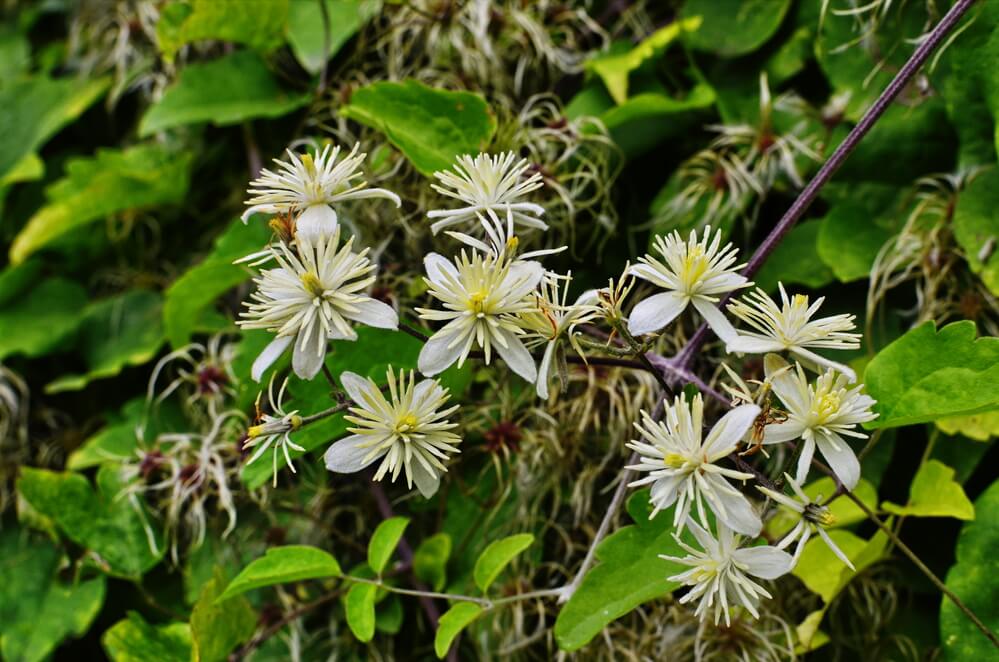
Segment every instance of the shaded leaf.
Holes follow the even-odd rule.
[[[977,273],[988,288],[994,294],[999,295],[999,174],[994,168],[977,176],[958,196],[952,224],[955,239],[963,250],[964,256],[973,272]]]
[[[408,517],[393,517],[380,523],[373,533],[368,545],[367,554],[369,567],[373,570],[376,575],[381,575],[390,558],[410,521]]]
[[[216,568],[213,578],[204,587],[190,617],[191,634],[194,650],[194,662],[217,662],[227,659],[230,652],[238,645],[248,640],[256,630],[257,616],[245,597],[240,596],[226,599],[222,596],[226,583],[225,577],[220,569]]]
[[[700,17],[704,20],[701,29],[689,35],[688,39],[692,47],[725,56],[735,56],[750,53],[766,43],[779,27],[791,4],[789,0],[694,0],[687,0],[683,6],[681,17]]]
[[[445,586],[447,578],[446,570],[452,547],[451,536],[446,533],[439,533],[423,540],[414,553],[413,564],[413,570],[416,577],[430,585],[435,591],[439,591]]]
[[[506,566],[518,555],[529,547],[534,542],[534,536],[530,534],[516,534],[490,543],[477,559],[473,573],[474,580],[479,589],[485,592]]]
[[[189,623],[171,623],[164,625],[150,625],[138,612],[130,611],[127,618],[119,621],[104,633],[101,639],[104,648],[112,662],[189,662],[192,655],[192,641]]]
[[[898,515],[924,517],[953,517],[965,520],[975,519],[975,509],[959,483],[954,480],[955,470],[938,461],[931,459],[923,463],[911,483],[908,502],[904,507],[886,501],[882,506],[885,511]]]
[[[812,288],[819,288],[832,282],[835,278],[833,271],[819,256],[817,245],[822,221],[811,221],[796,225],[774,251],[754,278],[756,285],[765,291],[772,292],[777,289],[778,282],[803,285]]]
[[[342,576],[342,571],[336,559],[329,553],[316,547],[291,545],[269,548],[263,557],[254,560],[233,579],[221,594],[219,601],[225,600],[255,588],[309,579],[336,577]]]
[[[86,292],[78,283],[60,278],[49,278],[29,291],[27,296],[17,297],[0,310],[0,359],[13,354],[24,354],[30,357],[41,356],[60,346],[77,328],[80,322],[79,314],[86,304]]]
[[[164,7],[156,27],[158,45],[167,62],[171,62],[176,51],[187,43],[211,39],[241,43],[262,51],[274,49],[282,44],[289,6],[288,0],[177,0]]]
[[[451,607],[440,618],[434,642],[435,651],[438,658],[443,659],[447,654],[454,640],[462,630],[475,620],[483,611],[482,607],[474,603],[468,602],[459,602]]]
[[[826,605],[830,603],[835,597],[854,577],[883,556],[887,545],[888,537],[880,530],[869,540],[865,540],[846,530],[838,529],[829,532],[829,536],[839,548],[855,566],[856,572],[847,567],[829,548],[818,535],[810,539],[806,545],[792,574],[799,578],[812,591],[818,594]]]
[[[678,99],[664,94],[648,92],[634,95],[621,105],[610,109],[599,116],[627,158],[633,158],[652,149],[663,140],[681,135],[701,123],[702,118],[701,112],[710,108],[716,100],[714,90],[709,86],[700,82],[682,98]]]
[[[325,34],[321,8],[317,0],[291,0],[289,7],[288,22],[288,42],[296,58],[305,70],[312,74],[319,73],[326,58],[332,57],[364,24],[378,13],[381,4],[380,0],[324,0],[328,15],[329,26],[328,47],[324,56],[323,49]]]

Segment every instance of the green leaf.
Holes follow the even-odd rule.
[[[390,558],[410,521],[407,517],[393,517],[380,523],[374,532],[369,542],[367,552],[368,564],[376,575],[381,575],[387,563]]]
[[[446,570],[452,547],[452,537],[446,533],[439,533],[423,540],[414,553],[413,564],[413,571],[417,578],[427,583],[436,591],[442,590],[446,583],[447,577]]]
[[[474,603],[468,602],[459,602],[451,607],[440,618],[434,642],[435,651],[438,658],[443,659],[447,654],[454,640],[462,630],[474,621],[483,611],[482,607]]]
[[[342,571],[336,559],[327,552],[316,547],[293,545],[290,546],[274,547],[267,550],[264,556],[254,560],[229,583],[219,600],[225,600],[255,588],[310,579],[334,577],[342,577]]]
[[[534,542],[534,536],[530,534],[516,534],[490,543],[477,559],[473,573],[474,580],[479,589],[485,592],[506,566],[518,555],[529,547]]]
[[[181,46],[194,41],[211,40],[229,41],[244,44],[261,51],[268,51],[282,45],[289,7],[289,0],[176,0],[163,8],[156,30],[158,45],[167,62],[172,62],[174,55]]]
[[[118,413],[110,416],[106,426],[91,436],[68,457],[66,468],[77,471],[107,463],[119,465],[127,458],[132,460],[141,440],[150,445],[159,434],[166,432],[182,432],[189,428],[189,423],[180,406],[175,401],[167,400],[152,410],[153,415],[147,416],[147,404],[144,395],[128,401]]]
[[[5,660],[24,662],[40,662],[48,658],[61,641],[70,636],[80,636],[86,633],[103,604],[105,593],[105,580],[103,576],[73,584],[66,584],[58,580],[62,554],[49,543],[32,541],[23,530],[9,526],[0,533],[0,652]]]
[[[979,175],[959,193],[952,223],[954,237],[963,250],[966,259],[973,272],[977,273],[988,288],[994,295],[999,295],[999,173],[994,168]]]
[[[834,519],[828,528],[836,528],[848,526],[865,520],[867,516],[861,508],[845,495],[840,495],[826,506]],[[800,514],[781,506],[775,516],[766,523],[766,532],[770,539],[781,539],[800,519]],[[805,485],[802,489],[811,500],[822,503],[836,492],[836,485],[830,477],[824,477]],[[861,479],[852,494],[859,499],[871,510],[876,510],[878,500],[875,488],[869,481]]]
[[[812,591],[819,595],[825,604],[829,604],[835,597],[854,577],[876,561],[883,558],[888,539],[880,529],[871,539],[866,541],[852,533],[843,529],[829,530],[829,536],[837,546],[855,566],[856,572],[847,567],[829,548],[819,536],[812,537],[806,545],[792,574],[799,578]]]
[[[404,613],[400,596],[396,595],[391,595],[377,605],[376,612],[376,631],[388,634],[398,634],[403,623],[404,617]]]
[[[482,96],[468,92],[455,92],[432,88],[413,80],[401,82],[377,82],[353,91],[349,105],[341,108],[341,115],[382,132],[390,142],[402,152],[418,171],[429,177],[433,172],[450,168],[458,155],[478,153],[487,147],[496,130],[496,121]]]
[[[378,586],[370,584],[356,583],[349,589],[344,602],[347,623],[355,637],[362,642],[369,642],[374,636],[376,619],[375,610],[375,599]]]
[[[961,416],[942,418],[935,421],[936,426],[947,435],[953,435],[958,434],[976,441],[986,441],[995,436],[999,436],[999,409],[988,412]]]
[[[820,258],[817,246],[822,222],[818,221],[803,222],[794,227],[768,259],[754,278],[756,285],[765,291],[772,292],[776,290],[779,281],[785,285],[798,284],[817,289],[832,282],[834,278],[833,270]]]
[[[897,191],[896,187],[874,184],[860,186],[840,188],[839,199],[834,202],[824,218],[820,219],[816,246],[819,257],[840,281],[847,282],[868,277],[874,260],[883,246],[892,236],[897,216],[895,202]],[[853,195],[848,192],[852,187]]]
[[[929,460],[922,464],[911,484],[908,502],[904,507],[886,501],[882,506],[885,511],[898,515],[925,517],[953,517],[964,520],[971,520],[975,518],[975,510],[960,484],[954,480],[955,470],[936,460]]]
[[[704,112],[713,105],[716,99],[714,90],[709,86],[700,82],[682,98],[676,98],[660,93],[646,92],[632,96],[624,104],[609,109],[600,116],[615,142],[629,159],[640,155],[652,149],[665,140],[679,137],[701,123]]]
[[[119,479],[116,467],[105,465],[98,472],[96,493],[85,476],[24,467],[17,482],[18,492],[35,511],[53,521],[66,537],[93,552],[99,565],[110,574],[136,580],[162,558],[164,548],[163,543],[157,535],[155,552],[151,547],[144,525],[145,519],[128,500],[119,497],[124,486]]]
[[[213,579],[205,585],[191,613],[190,622],[195,662],[218,662],[227,659],[229,654],[236,646],[245,642],[252,636],[256,628],[257,616],[244,596],[226,599],[222,596],[226,581],[220,569],[216,568]]]
[[[52,278],[43,281],[30,291],[30,296],[17,297],[5,307],[0,308],[0,359],[15,354],[22,354],[32,357],[45,355],[62,344],[77,328],[80,322],[79,314],[86,304],[86,292],[78,283],[60,278]]]
[[[681,17],[700,17],[704,20],[701,29],[690,34],[689,41],[694,48],[715,53],[727,57],[742,55],[754,51],[767,42],[779,27],[791,4],[790,0],[687,0],[683,6]]]
[[[869,428],[895,427],[932,421],[944,417],[982,412],[999,408],[999,338],[989,337],[976,338],[975,324],[969,320],[949,324],[937,331],[931,321],[911,330],[877,354],[867,366],[864,377],[867,391],[877,402],[875,409],[880,417],[868,424]]]
[[[956,562],[946,574],[946,586],[994,632],[999,631],[999,555],[995,554],[999,546],[999,481],[994,481],[975,502],[976,519],[963,525],[956,545]],[[992,659],[996,653],[993,645],[955,605],[951,600],[943,596],[940,611],[940,636],[945,659],[954,662]]]
[[[233,264],[233,261],[261,249],[271,236],[271,231],[265,223],[244,224],[237,218],[216,240],[210,253],[202,262],[194,266],[177,279],[166,291],[163,312],[164,323],[170,344],[176,349],[187,344],[194,333],[199,330],[199,324],[205,313],[222,295],[251,278],[253,272],[245,266]]]
[[[127,618],[119,621],[104,633],[101,639],[104,648],[112,662],[189,662],[192,655],[192,641],[189,623],[171,623],[163,625],[152,625],[146,622],[138,612],[130,611]]]
[[[31,217],[10,248],[10,259],[15,264],[69,231],[126,210],[136,210],[180,202],[187,193],[189,169],[194,157],[192,153],[173,153],[159,144],[140,144],[122,151],[99,149],[95,157],[71,159],[67,164],[65,177],[46,189],[48,203]]]
[[[78,340],[79,351],[88,366],[88,371],[82,375],[64,375],[46,386],[44,391],[48,394],[81,389],[92,381],[115,376],[128,366],[142,365],[155,357],[164,341],[164,334],[161,321],[162,295],[154,292],[136,289],[89,305],[83,314]]]
[[[647,601],[667,595],[680,585],[666,578],[682,571],[686,566],[660,559],[659,555],[683,556],[684,552],[673,537],[673,509],[663,510],[650,520],[649,490],[644,489],[634,493],[627,501],[627,510],[636,524],[620,528],[601,542],[594,553],[599,563],[585,575],[582,583],[558,614],[553,631],[560,650],[573,651],[584,646],[609,624]],[[688,530],[682,536],[687,544],[696,544]]]
[[[251,51],[237,51],[213,61],[189,64],[181,70],[178,80],[164,92],[163,97],[146,112],[140,124],[139,135],[143,137],[174,127],[207,122],[217,126],[237,124],[247,119],[280,117],[304,105],[309,99],[309,94],[291,94],[280,87],[259,55]]]
[[[325,34],[321,8],[317,0],[291,0],[288,17],[288,42],[296,58],[305,70],[314,75],[319,73],[325,60],[337,53],[340,49],[365,23],[378,14],[381,4],[380,0],[324,0],[328,14],[329,26],[328,47],[324,56],[323,49]]]
[[[54,79],[36,77],[0,86],[0,126],[4,127],[0,135],[0,178],[5,177],[25,159],[35,152],[63,127],[73,121],[106,92],[110,85],[110,78],[103,78],[90,80]]]
[[[701,23],[701,17],[695,16],[683,20],[675,21],[658,30],[650,35],[633,48],[623,53],[600,54],[586,62],[586,69],[600,77],[614,101],[619,105],[624,103],[628,96],[628,78],[630,73],[638,68],[644,63],[657,57],[681,34],[697,30]]]

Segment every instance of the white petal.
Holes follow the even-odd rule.
[[[835,474],[845,487],[850,490],[854,489],[859,481],[861,471],[859,462],[852,449],[844,439],[834,434],[816,433],[816,443],[819,450]]]
[[[851,383],[855,383],[857,379],[856,373],[851,368],[844,364],[829,360],[815,353],[803,348],[791,347],[790,351],[798,356],[808,362],[824,368],[830,368],[839,372],[845,375]]]
[[[427,376],[431,376],[441,373],[455,362],[460,357],[463,344],[459,343],[454,347],[449,349],[449,345],[454,337],[450,335],[444,335],[439,332],[426,341],[420,352],[418,359],[418,368],[421,373]]]
[[[554,342],[548,342],[538,369],[538,374],[536,382],[536,392],[538,397],[547,400],[549,396],[549,382],[551,378],[550,371],[556,343]]]
[[[322,367],[325,356],[325,341],[322,346],[322,351],[317,352],[318,343],[316,337],[320,332],[320,326],[317,322],[300,332],[293,347],[292,364],[293,370],[301,379],[310,380],[316,376]],[[308,333],[306,337],[302,339],[301,333]]]
[[[365,440],[362,435],[351,435],[332,444],[327,450],[324,455],[326,467],[329,471],[340,473],[354,473],[363,469],[382,456],[384,452],[364,461],[371,450],[370,448],[361,448],[357,446]]]
[[[503,347],[501,343],[497,342],[492,346],[511,370],[529,382],[535,383],[538,373],[533,358],[520,339],[508,332],[505,336],[507,346]]]
[[[372,388],[369,380],[353,372],[346,371],[340,374],[340,383],[351,399],[356,403],[360,404],[365,401],[365,396]]]
[[[398,330],[398,315],[392,307],[381,301],[374,299],[368,299],[352,304],[358,311],[343,314],[344,317],[357,321],[372,327],[394,330]]]
[[[703,445],[703,451],[708,457],[713,459],[730,453],[744,437],[761,411],[759,406],[752,404],[747,404],[736,407],[724,415],[714,426],[709,433]]]
[[[440,475],[433,473],[428,470],[418,461],[412,462],[412,477],[418,489],[424,498],[430,499],[438,491],[440,483]]]
[[[693,297],[692,304],[702,316],[707,324],[714,332],[719,339],[728,342],[736,338],[737,333],[734,327],[729,321],[723,312],[713,303],[700,297]]]
[[[310,205],[297,217],[295,225],[296,238],[303,238],[314,241],[323,236],[332,236],[337,229],[337,213],[328,205],[324,203]]]
[[[543,278],[545,271],[543,267],[539,262],[529,261],[520,261],[511,265],[507,277],[502,285],[509,288],[508,298],[512,299],[519,299],[534,290]]]
[[[726,485],[720,485],[714,492],[716,498],[721,501],[725,511],[724,518],[719,512],[715,512],[717,517],[732,530],[745,535],[756,537],[760,533],[762,526],[761,519],[747,498],[740,493],[733,493],[722,491],[727,486],[727,481],[721,477],[716,475],[708,478],[709,482],[716,484],[726,483]]]
[[[428,279],[434,283],[440,285],[445,282],[445,274],[447,274],[452,278],[459,279],[459,274],[454,264],[442,255],[435,253],[431,253],[424,257],[424,264]]]
[[[628,330],[633,336],[638,336],[656,331],[663,328],[671,322],[687,307],[688,299],[683,295],[676,292],[664,292],[647,298],[636,305],[632,311],[628,323]]]
[[[810,468],[811,462],[815,449],[815,443],[812,438],[804,439],[797,466],[795,480],[799,483],[803,483],[807,477],[808,472]]]
[[[254,381],[259,382],[266,371],[286,350],[294,338],[291,336],[276,337],[272,342],[268,344],[255,360],[252,366],[251,375]]]
[[[763,443],[768,444],[781,443],[800,438],[804,430],[804,426],[800,423],[796,421],[786,421],[788,422],[767,425],[764,429]]]
[[[678,485],[686,479],[682,474],[676,474],[671,476],[666,476],[655,481],[652,485],[650,491],[650,501],[656,509],[662,510],[672,505],[676,500],[679,494]]]
[[[792,566],[792,558],[788,553],[770,546],[759,546],[738,549],[733,554],[736,561],[747,566],[747,573],[763,579],[775,579],[789,572]]]
[[[262,213],[277,214],[281,212],[282,208],[272,204],[260,204],[258,205],[252,206],[245,210],[241,216],[242,223],[246,224],[251,216],[257,213]]]
[[[771,352],[778,352],[784,349],[782,344],[774,340],[744,335],[740,335],[738,334],[730,340],[726,341],[726,351],[729,353],[740,353],[757,354]]]

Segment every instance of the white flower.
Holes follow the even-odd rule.
[[[628,273],[651,282],[668,291],[646,298],[633,308],[629,321],[629,332],[636,336],[657,331],[669,324],[691,304],[695,307],[719,338],[727,341],[735,335],[735,330],[716,306],[719,296],[751,284],[746,278],[736,273],[743,265],[736,265],[737,251],[730,243],[721,248],[722,235],[718,230],[711,239],[711,227],[706,226],[700,241],[694,229],[685,243],[678,232],[655,237],[655,248],[663,258],[663,262],[647,254],[639,259],[640,264],[632,266]]]
[[[475,249],[492,256],[508,256],[516,260],[529,260],[539,257],[559,253],[567,250],[567,246],[549,249],[541,249],[517,254],[519,240],[515,233],[513,210],[507,207],[506,225],[491,209],[487,211],[488,218],[477,212],[476,216],[484,231],[484,239],[480,239],[462,232],[452,231],[444,231],[447,235]]]
[[[432,188],[441,194],[462,201],[466,206],[451,210],[432,210],[427,213],[428,219],[441,218],[430,226],[434,234],[445,228],[464,223],[474,223],[477,213],[499,213],[509,209],[516,223],[526,227],[545,230],[548,226],[539,218],[544,212],[544,208],[536,204],[519,200],[525,195],[543,186],[541,175],[537,173],[524,177],[531,165],[524,159],[518,159],[514,152],[506,152],[495,156],[481,153],[475,157],[464,155],[458,157],[452,171],[448,170],[433,173],[442,185],[432,184]]]
[[[437,380],[426,379],[416,384],[414,372],[400,371],[397,381],[391,367],[386,371],[390,398],[386,398],[381,389],[372,381],[350,372],[341,374],[341,383],[354,403],[345,419],[358,426],[347,429],[354,434],[332,444],[325,454],[326,467],[331,471],[341,473],[354,473],[383,458],[373,478],[380,481],[389,471],[393,482],[403,470],[408,484],[411,489],[414,482],[421,493],[428,499],[438,490],[441,473],[448,471],[445,465],[449,453],[457,453],[461,437],[450,431],[458,426],[445,419],[458,409],[457,405],[441,410],[448,399],[448,390],[442,387]]]
[[[286,377],[275,400],[273,389],[274,379],[272,375],[268,388],[268,401],[273,414],[264,413],[260,407],[262,392],[258,394],[255,406],[257,414],[256,424],[248,428],[246,440],[243,444],[243,449],[257,448],[246,464],[248,465],[260,458],[269,448],[273,448],[273,486],[277,486],[277,464],[279,449],[283,452],[286,463],[292,473],[297,473],[289,453],[289,448],[299,452],[305,452],[305,448],[293,442],[289,436],[303,424],[297,410],[288,413],[283,410],[283,401],[288,381]]]
[[[742,480],[753,478],[751,474],[721,467],[716,462],[732,453],[750,428],[760,411],[758,406],[751,404],[736,407],[725,414],[702,441],[702,425],[703,401],[698,393],[689,406],[683,393],[665,411],[665,422],[654,421],[645,411],[641,412],[642,422],[634,425],[646,442],[633,440],[627,446],[641,455],[641,462],[627,468],[650,473],[647,477],[631,482],[630,487],[651,483],[650,500],[654,507],[652,516],[675,503],[674,526],[681,532],[691,510],[695,505],[700,521],[707,526],[708,519],[704,508],[705,502],[719,520],[738,532],[754,536],[759,534],[762,524],[750,501],[728,482],[727,478]]]
[[[687,553],[685,557],[659,555],[662,559],[688,566],[692,569],[667,579],[692,587],[678,602],[682,604],[698,601],[695,613],[702,621],[707,619],[713,608],[713,620],[716,625],[724,613],[726,625],[730,626],[730,603],[744,607],[757,619],[760,599],[772,597],[764,588],[752,580],[750,576],[768,580],[775,579],[787,573],[792,568],[792,557],[785,552],[772,546],[740,547],[742,539],[722,523],[717,524],[718,539],[713,538],[710,533],[695,522],[690,520],[689,527],[703,550],[698,550],[685,543],[674,533],[674,538]]]
[[[594,320],[601,312],[597,304],[597,292],[593,290],[583,292],[573,304],[567,304],[568,292],[571,281],[571,273],[563,276],[548,272],[535,295],[538,309],[518,315],[528,333],[526,345],[530,348],[543,344],[545,348],[538,370],[536,389],[538,397],[548,399],[556,349],[564,337],[579,355],[584,356],[576,338],[575,326]]]
[[[796,524],[775,547],[784,550],[796,540],[798,541],[793,557],[793,565],[796,565],[804,548],[812,533],[817,533],[832,552],[852,570],[855,570],[854,566],[826,532],[825,528],[834,524],[836,520],[827,507],[821,505],[822,494],[813,501],[807,496],[801,487],[800,483],[785,473],[784,476],[798,500],[762,486],[756,486],[759,491],[800,516]]]
[[[380,197],[392,200],[397,207],[402,203],[396,194],[382,188],[367,188],[367,183],[359,180],[364,175],[357,171],[367,154],[359,153],[356,143],[349,154],[337,163],[340,147],[327,146],[314,157],[309,154],[298,155],[290,150],[286,150],[290,162],[274,159],[278,167],[277,172],[264,169],[259,178],[252,182],[248,192],[253,196],[247,203],[250,207],[242,216],[244,223],[253,213],[290,214],[296,217],[296,236],[314,239],[321,233],[331,234],[337,226],[337,214],[330,205],[349,200]]]
[[[741,300],[729,304],[728,311],[756,330],[740,332],[727,343],[727,351],[742,353],[760,353],[788,351],[807,363],[837,370],[848,376],[851,382],[856,381],[856,375],[849,367],[829,360],[811,351],[810,348],[829,349],[857,349],[862,335],[848,332],[855,328],[854,315],[842,314],[811,320],[825,299],[821,297],[810,306],[808,296],[797,294],[790,298],[780,283],[781,307],[764,292],[758,289]]]
[[[303,379],[312,379],[322,367],[328,339],[356,340],[357,334],[349,325],[350,320],[380,328],[397,329],[398,316],[391,307],[362,293],[374,282],[373,267],[367,257],[367,247],[358,254],[352,252],[353,237],[337,250],[340,233],[339,225],[330,236],[320,236],[313,241],[306,237],[298,238],[298,255],[283,243],[279,244],[280,252],[274,251],[279,268],[265,270],[255,281],[258,287],[238,324],[246,328],[261,328],[277,332],[277,338],[265,348],[253,365],[252,376],[258,381],[265,370],[294,342],[292,365],[296,374]]]
[[[797,364],[793,369],[779,355],[769,354],[764,361],[766,377],[788,412],[784,422],[767,425],[764,431],[764,444],[782,443],[800,438],[803,442],[796,473],[796,481],[803,482],[807,475],[816,446],[842,484],[851,491],[858,483],[860,476],[859,461],[842,435],[865,439],[867,435],[854,430],[855,425],[873,420],[879,415],[870,411],[876,401],[862,393],[862,385],[847,389],[847,377],[830,369],[816,379],[814,386],[809,383],[801,366]]]
[[[454,264],[437,253],[430,253],[424,260],[430,294],[442,302],[445,310],[417,309],[422,319],[448,322],[425,343],[420,353],[418,363],[419,371],[428,376],[436,375],[457,361],[461,366],[475,344],[484,350],[486,364],[489,364],[493,348],[515,373],[533,383],[537,377],[537,370],[533,359],[520,337],[524,332],[516,315],[534,310],[536,305],[530,294],[538,285],[544,274],[542,266],[535,262],[510,262],[508,258],[485,255],[475,252],[470,257],[463,251]]]

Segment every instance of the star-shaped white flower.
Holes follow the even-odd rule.
[[[537,262],[512,262],[507,258],[462,251],[455,263],[436,253],[429,254],[424,260],[430,294],[443,303],[443,310],[417,308],[422,319],[448,322],[424,344],[418,359],[419,370],[428,377],[438,374],[457,361],[460,366],[475,345],[484,350],[486,364],[490,362],[493,349],[517,375],[533,383],[537,378],[537,368],[521,337],[524,332],[516,315],[537,309],[534,298],[530,296],[544,275],[544,268]]]
[[[296,374],[303,379],[312,379],[322,367],[328,339],[357,340],[357,335],[349,322],[354,321],[380,328],[398,329],[397,313],[389,306],[363,293],[374,281],[374,266],[366,256],[368,248],[358,253],[352,252],[353,237],[337,250],[340,233],[339,225],[331,235],[321,235],[313,241],[306,237],[298,237],[298,253],[282,242],[274,253],[279,267],[263,271],[255,280],[257,287],[239,323],[244,328],[272,330],[277,333],[277,338],[265,348],[253,365],[252,376],[258,381],[265,370],[294,342],[292,365]]]
[[[288,468],[295,474],[296,470],[290,456],[289,449],[304,453],[305,448],[293,442],[290,435],[301,426],[302,420],[297,411],[285,412],[283,408],[283,401],[288,381],[286,377],[276,398],[273,391],[274,379],[273,375],[268,387],[268,401],[272,413],[262,412],[260,405],[262,393],[258,394],[255,406],[257,413],[257,423],[247,429],[247,438],[243,445],[244,450],[255,448],[255,451],[245,464],[249,465],[260,458],[269,448],[273,448],[273,486],[277,485],[277,468],[278,452],[282,451]]]
[[[824,301],[824,296],[810,304],[807,295],[797,294],[789,298],[782,284],[779,284],[781,302],[780,306],[763,291],[758,289],[746,295],[744,299],[728,304],[728,311],[752,327],[754,331],[741,331],[733,338],[727,341],[727,351],[739,353],[762,353],[788,351],[811,366],[820,366],[834,369],[848,376],[851,382],[856,381],[856,374],[847,366],[827,359],[809,350],[812,349],[855,349],[859,347],[861,334],[853,333],[855,316],[851,314],[842,314],[816,319],[812,319]]]
[[[381,463],[373,478],[379,481],[388,473],[393,481],[404,472],[409,489],[415,484],[424,497],[429,498],[438,490],[441,474],[447,471],[445,464],[451,453],[457,453],[461,438],[452,431],[457,425],[446,420],[459,406],[442,409],[449,397],[447,389],[442,387],[437,380],[425,379],[416,384],[414,371],[400,371],[397,379],[390,366],[387,371],[389,399],[373,381],[350,372],[341,374],[341,383],[354,404],[345,419],[357,426],[348,429],[353,434],[331,445],[324,455],[327,470],[339,473],[356,473],[381,458]]]
[[[674,524],[680,532],[694,507],[700,520],[706,527],[708,522],[705,505],[715,514],[716,518],[738,532],[754,536],[759,534],[762,526],[760,518],[747,498],[729,483],[728,479],[745,480],[752,478],[751,474],[719,466],[717,462],[732,453],[750,428],[761,410],[756,404],[741,405],[729,411],[715,424],[706,438],[702,438],[703,402],[699,393],[689,406],[684,393],[665,408],[664,421],[655,421],[645,411],[641,411],[642,421],[634,425],[645,441],[632,440],[627,446],[641,455],[641,463],[627,467],[634,470],[648,472],[648,476],[632,482],[629,486],[639,486],[651,483],[650,500],[654,507],[652,516],[675,503]]]
[[[505,225],[500,217],[489,210],[486,215],[475,213],[480,225],[484,231],[484,237],[480,239],[466,233],[455,231],[444,231],[447,235],[485,254],[495,256],[512,256],[512,259],[522,261],[559,253],[567,250],[567,246],[529,251],[522,253],[518,253],[519,239],[515,233],[514,216],[512,210],[508,206]]]
[[[296,236],[315,239],[321,234],[331,234],[337,226],[337,214],[331,205],[344,201],[366,198],[386,198],[400,206],[401,202],[396,194],[381,188],[368,188],[359,169],[367,154],[359,153],[356,143],[350,153],[338,162],[340,147],[327,146],[315,156],[286,150],[288,161],[276,159],[277,171],[263,169],[260,177],[252,182],[248,191],[253,197],[246,203],[250,206],[241,217],[245,223],[253,213],[290,214],[295,217]]]
[[[799,439],[803,441],[795,477],[798,482],[803,482],[807,475],[816,446],[844,487],[853,490],[860,478],[860,464],[854,452],[842,436],[865,438],[868,436],[853,429],[859,424],[873,420],[879,415],[871,411],[875,401],[862,392],[862,384],[848,389],[847,377],[831,369],[818,377],[813,385],[809,383],[799,363],[792,367],[776,354],[768,354],[764,362],[766,377],[787,411],[786,421],[767,425],[764,431],[764,444],[773,444]]]
[[[735,265],[738,251],[730,243],[721,248],[722,233],[717,230],[712,239],[710,227],[706,227],[699,240],[695,229],[685,242],[678,232],[655,237],[655,248],[662,257],[661,261],[648,254],[638,259],[640,263],[632,266],[628,273],[657,285],[667,291],[646,298],[635,306],[630,315],[628,325],[629,332],[636,336],[657,331],[665,327],[684,311],[688,305],[693,305],[719,338],[727,341],[735,335],[735,329],[717,306],[720,296],[751,284],[737,272],[743,265]]]
[[[526,174],[531,166],[525,159],[518,159],[514,152],[507,152],[497,155],[483,154],[458,156],[452,170],[438,171],[433,174],[440,184],[432,184],[432,188],[441,194],[464,203],[464,207],[448,210],[433,210],[426,213],[429,219],[442,219],[432,223],[431,230],[435,234],[448,227],[464,224],[471,228],[475,227],[477,214],[492,214],[496,216],[511,212],[514,221],[521,226],[545,230],[548,226],[539,217],[544,214],[544,208],[537,204],[523,201],[524,196],[542,187],[543,183],[540,173]]]
[[[758,606],[761,598],[772,598],[771,593],[750,578],[755,577],[766,580],[775,579],[789,572],[793,564],[791,556],[782,550],[769,546],[741,547],[742,538],[722,523],[717,524],[718,539],[713,538],[709,531],[692,520],[687,524],[702,549],[699,550],[683,542],[676,533],[673,537],[688,555],[681,557],[659,555],[662,559],[691,567],[688,571],[668,577],[669,581],[675,581],[691,587],[685,595],[678,600],[680,604],[698,601],[695,613],[702,621],[706,621],[713,611],[713,622],[717,625],[723,614],[727,626],[731,625],[730,606],[741,606],[759,619]]]

